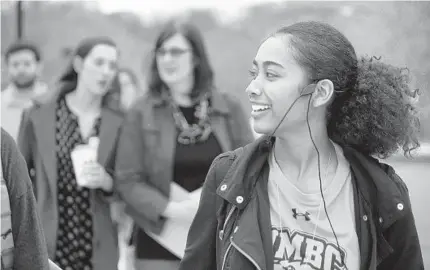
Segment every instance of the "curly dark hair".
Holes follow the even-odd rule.
[[[363,57],[358,61],[354,48],[347,38],[335,28],[325,23],[312,21],[297,23],[280,29],[273,35],[287,35],[296,61],[307,70],[309,81],[314,82],[325,79],[329,79],[333,82],[335,93],[334,98],[327,110],[327,127],[329,137],[335,142],[343,147],[349,146],[365,154],[385,158],[402,148],[405,156],[410,155],[411,151],[419,147],[418,134],[420,125],[414,100],[419,91],[410,88],[409,84],[410,80],[409,71],[404,68],[398,68],[384,63],[375,57]]]

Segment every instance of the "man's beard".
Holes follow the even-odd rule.
[[[36,82],[36,78],[34,76],[34,78],[27,80],[23,82],[21,82],[18,80],[14,80],[13,83],[19,90],[23,90],[30,89],[34,86]]]

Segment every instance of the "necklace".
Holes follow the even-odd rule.
[[[196,107],[195,116],[198,120],[196,123],[190,125],[183,114],[179,107],[173,100],[169,94],[168,98],[169,104],[173,111],[173,117],[177,128],[179,132],[177,140],[180,143],[185,145],[194,144],[199,142],[203,142],[207,140],[212,131],[209,120],[209,109],[210,111],[209,99],[206,97],[202,98],[199,103]]]

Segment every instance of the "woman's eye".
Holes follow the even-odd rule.
[[[104,60],[102,59],[95,59],[94,64],[97,66],[102,66],[104,64]]]
[[[251,78],[255,78],[257,75],[258,74],[257,71],[253,70],[249,70],[249,75]]]
[[[266,77],[269,78],[274,78],[278,77],[278,75],[271,72],[266,72]]]

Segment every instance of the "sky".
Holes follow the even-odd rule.
[[[179,13],[190,8],[210,8],[220,16],[226,19],[233,19],[243,14],[245,8],[258,3],[268,3],[272,2],[276,3],[285,2],[285,0],[116,0],[118,1],[110,0],[97,0],[97,4],[101,11],[107,13],[124,11],[137,13],[143,20],[149,20],[154,17],[161,17]]]
[[[155,19],[177,14],[192,8],[202,9],[210,8],[215,14],[220,22],[230,22],[240,18],[246,14],[246,8],[258,4],[272,3],[275,4],[282,4],[288,2],[288,0],[71,0],[85,2],[88,8],[98,9],[104,13],[123,12],[132,12],[136,14],[145,22],[150,22]],[[11,4],[17,1],[15,0],[4,1],[2,0],[2,8],[7,6],[3,4],[7,2]],[[46,1],[57,2],[67,1],[68,0],[48,0]],[[350,10],[344,10],[346,16],[350,15]],[[37,0],[29,0],[32,1],[39,1]]]

